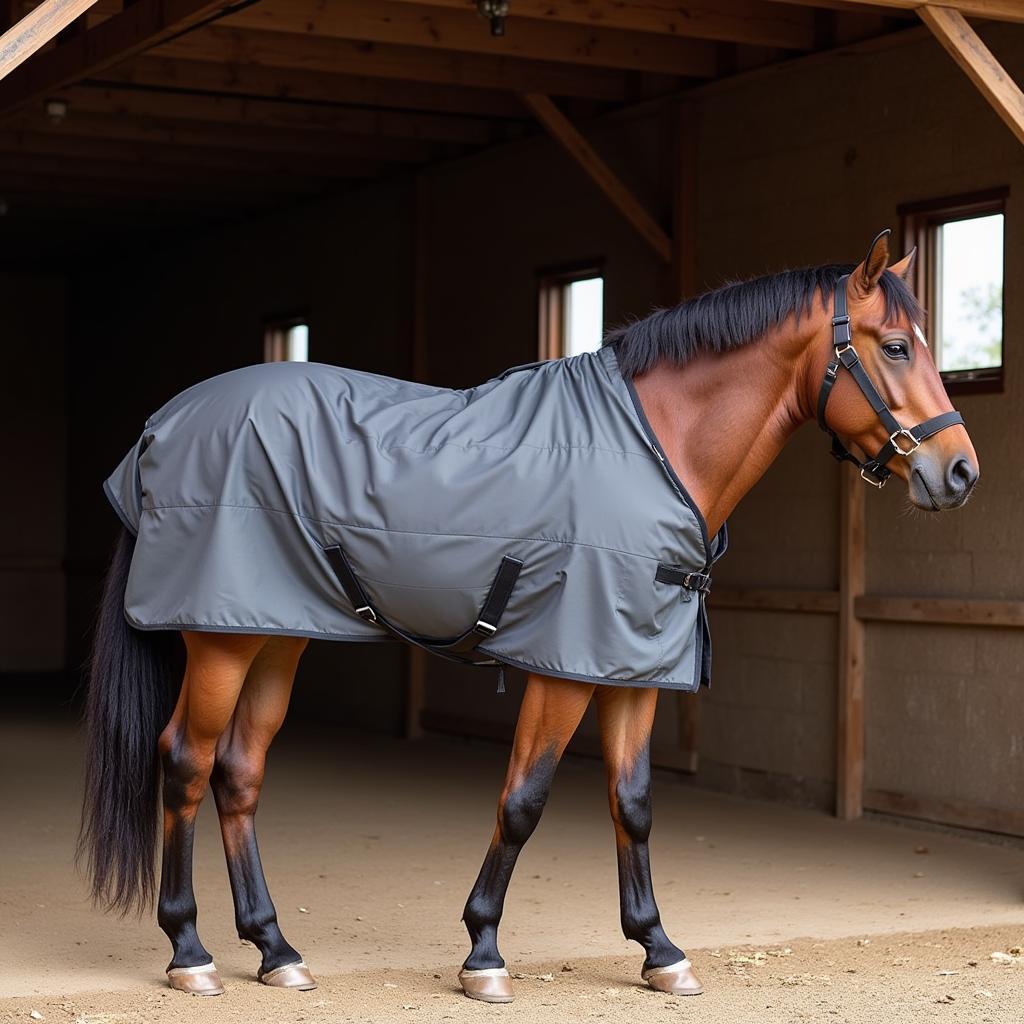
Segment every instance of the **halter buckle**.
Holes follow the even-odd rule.
[[[889,442],[893,447],[896,453],[907,458],[916,451],[922,443],[922,440],[916,437],[911,430],[901,427],[899,430],[895,431],[890,435]],[[904,436],[910,439],[912,446],[906,449],[902,448],[897,442],[896,437]]]
[[[860,473],[861,479],[880,490],[884,487],[888,479],[888,476],[879,479],[870,474],[866,468],[861,468]]]

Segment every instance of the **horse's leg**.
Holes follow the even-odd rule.
[[[614,687],[599,687],[597,705],[603,753],[606,765],[611,812],[615,830],[620,890],[621,923],[625,936],[640,943],[647,953],[641,976],[655,989],[676,994],[696,995],[703,989],[684,953],[668,939],[661,922],[653,891],[649,855],[648,840],[652,824],[649,745],[657,701],[657,689]]]
[[[163,796],[164,810],[163,854],[157,920],[171,941],[174,953],[167,971],[171,987],[196,994],[215,995],[224,991],[210,955],[199,940],[196,925],[197,911],[192,882],[192,856],[195,819],[214,764],[217,741],[232,715],[249,666],[267,638],[260,636],[183,632],[187,653],[187,664],[180,694],[172,718],[158,739],[164,774]]]
[[[300,638],[279,637],[268,640],[249,668],[234,714],[219,740],[211,783],[219,814],[239,937],[253,942],[263,957],[258,977],[264,984],[307,990],[317,987],[301,956],[282,936],[264,875],[253,822],[263,781],[266,753],[286,714],[298,661],[308,641]]]
[[[510,981],[497,945],[497,931],[510,878],[520,851],[536,827],[544,807],[557,763],[589,704],[595,685],[530,675],[521,707],[508,769],[498,808],[496,829],[482,867],[462,915],[473,945],[459,978],[467,996],[490,1002],[509,1002],[512,998]]]

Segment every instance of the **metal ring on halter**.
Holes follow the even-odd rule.
[[[840,356],[844,354],[848,351],[854,348],[852,341],[848,341],[841,348],[839,347],[835,348],[835,355]]]
[[[866,468],[860,468],[860,475],[863,480],[879,489],[883,488],[887,482],[888,477],[886,477],[879,479],[870,474]]]
[[[907,457],[914,453],[922,444],[922,440],[915,436],[911,430],[902,427],[890,434],[889,442],[893,447],[896,454]],[[905,449],[901,448],[895,439],[901,435],[909,438],[912,443],[912,447]]]

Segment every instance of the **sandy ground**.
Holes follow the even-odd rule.
[[[641,955],[619,932],[613,845],[599,763],[571,758],[562,766],[547,813],[514,878],[502,928],[502,948],[512,970],[527,976],[518,983],[516,1021],[675,1019],[684,1014],[696,1021],[891,1021],[931,1015],[949,1020],[1024,1022],[1024,959],[1008,951],[1024,945],[1024,850],[878,822],[839,823],[822,814],[709,794],[671,776],[656,778],[653,853],[659,903],[669,933],[697,962],[709,991],[697,999],[669,999],[637,986]],[[323,742],[293,737],[274,749],[260,815],[261,845],[285,933],[321,978],[321,989],[307,995],[274,992],[252,983],[257,955],[236,938],[213,807],[204,806],[195,862],[200,929],[229,986],[225,998],[203,1001],[167,992],[161,982],[169,948],[152,919],[121,921],[90,908],[69,862],[77,816],[81,753],[73,730],[64,726],[6,722],[0,733],[0,1019],[28,1020],[33,1009],[50,1021],[277,1020],[312,1021],[473,1020],[510,1011],[472,1003],[455,992],[455,973],[468,948],[459,914],[488,842],[506,754],[501,748],[431,739],[415,744],[352,737]]]

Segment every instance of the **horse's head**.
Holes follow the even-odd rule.
[[[934,512],[964,505],[979,476],[977,455],[962,421],[952,408],[926,340],[917,306],[905,285],[915,257],[914,251],[889,268],[888,230],[876,237],[864,261],[838,284],[832,329],[833,355],[826,372],[818,409],[827,401],[827,422],[821,424],[837,438],[834,450],[841,458],[847,444],[854,444],[868,456],[861,473],[867,481],[881,486],[891,473],[907,481],[910,499],[917,507]]]

